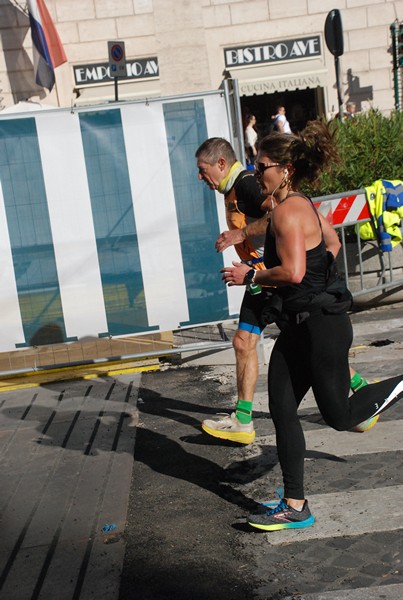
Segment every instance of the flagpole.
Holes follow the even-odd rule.
[[[57,105],[58,107],[62,106],[60,104],[60,100],[59,96],[57,80],[56,73],[55,71],[55,83],[54,88],[56,93]]]

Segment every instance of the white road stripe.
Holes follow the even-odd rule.
[[[401,600],[403,597],[403,584],[392,584],[375,587],[351,589],[347,590],[338,590],[320,593],[304,594],[301,596],[301,600],[381,600]],[[289,596],[283,600],[295,600],[295,596]]]
[[[380,319],[376,321],[369,322],[355,323],[353,324],[354,336],[354,344],[359,336],[364,336],[366,339],[370,335],[381,332],[389,333],[394,330],[402,328],[402,319],[396,318],[395,319],[391,318],[392,319]]]
[[[305,431],[305,435],[307,451],[317,451],[339,457],[368,454],[382,452],[395,452],[403,449],[403,425],[401,420],[385,422],[379,421],[376,426],[369,431],[364,433],[350,432],[338,432],[327,426],[320,427],[320,429]],[[267,436],[260,436],[256,438],[255,445],[262,446],[275,446],[275,434]]]
[[[315,524],[307,529],[285,530],[266,533],[267,541],[272,545],[276,545],[293,542],[303,542],[315,539],[334,538],[345,536],[354,536],[377,532],[402,530],[403,526],[403,504],[401,500],[403,492],[403,485],[367,490],[361,490],[315,495],[309,497],[309,506],[315,518]]]

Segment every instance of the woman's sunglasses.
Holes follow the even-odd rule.
[[[271,163],[267,164],[267,165],[261,162],[257,162],[256,164],[255,162],[255,168],[257,172],[261,175],[268,169],[272,167],[279,166],[281,166],[280,163]]]

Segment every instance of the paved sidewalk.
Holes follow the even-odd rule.
[[[90,381],[74,381],[46,384],[41,387],[4,392],[0,393],[0,512],[1,516],[0,577],[0,600],[86,600],[92,598],[111,600],[118,597],[121,571],[125,548],[123,537],[126,521],[128,498],[131,480],[135,434],[137,421],[135,407],[141,374],[131,374]]]

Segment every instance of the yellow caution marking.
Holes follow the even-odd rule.
[[[99,365],[92,364],[69,367],[42,370],[35,372],[30,372],[7,376],[0,377],[0,392],[27,388],[38,387],[47,383],[74,380],[87,380],[102,377],[111,377],[124,374],[160,370],[159,362],[148,363],[138,361],[128,363],[118,362]]]

